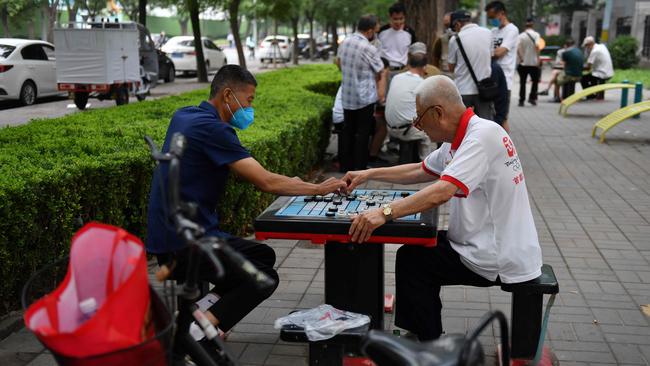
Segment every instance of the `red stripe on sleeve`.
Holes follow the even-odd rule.
[[[449,175],[445,175],[440,178],[440,180],[441,180],[449,182],[453,184],[459,188],[464,194],[464,197],[467,197],[469,194],[469,190],[467,186],[463,183],[457,179]]]
[[[431,170],[426,166],[425,161],[422,161],[422,169],[427,173],[434,176],[439,177],[439,174]]]

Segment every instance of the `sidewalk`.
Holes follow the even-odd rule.
[[[560,293],[552,310],[546,344],[551,347],[563,365],[650,365],[650,317],[642,312],[641,307],[650,303],[650,114],[624,122],[607,134],[607,143],[601,144],[591,137],[591,128],[599,117],[619,107],[618,93],[607,91],[606,102],[582,102],[572,107],[568,119],[557,115],[558,104],[547,103],[548,97],[541,97],[538,106],[517,107],[517,99],[513,96],[510,118],[513,139],[523,162],[529,194],[544,256],[544,261],[553,266],[560,283]],[[276,318],[288,314],[291,310],[316,306],[323,301],[323,247],[305,242],[270,240],[269,244],[275,248],[281,283],[274,295],[245,318],[236,328],[227,343],[243,365],[307,365],[307,346],[281,342],[272,324]],[[443,289],[443,321],[447,333],[463,333],[468,331],[487,310],[498,309],[510,315],[510,294],[502,292],[498,287],[488,289],[456,286]],[[23,329],[0,342],[0,365],[53,365],[53,361],[36,340]],[[394,293],[394,257],[397,246],[386,246],[386,292]],[[491,328],[481,339],[487,354],[493,356],[497,329]],[[389,188],[394,186],[369,182],[370,187]],[[387,327],[394,327],[391,315],[386,315]],[[440,218],[446,218],[444,207]]]

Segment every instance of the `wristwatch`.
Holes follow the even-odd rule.
[[[392,209],[390,205],[389,204],[385,206],[384,205],[383,211],[382,211],[385,217],[387,222],[392,221],[393,218],[392,213]]]

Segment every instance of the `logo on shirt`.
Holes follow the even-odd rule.
[[[494,49],[499,48],[503,42],[503,37],[498,37],[500,38],[495,38],[493,39]]]
[[[503,137],[502,141],[507,151],[509,157],[513,157],[516,153],[516,149],[515,149],[514,145],[508,136],[504,137]]]

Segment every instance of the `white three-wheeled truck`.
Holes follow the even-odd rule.
[[[117,105],[128,104],[129,95],[134,96],[140,101],[145,99],[150,89],[157,81],[158,65],[157,56],[147,29],[135,23],[101,23],[75,23],[67,28],[55,28],[54,35],[58,90],[69,92],[78,108],[85,109],[89,98],[95,97],[101,100],[114,99]],[[152,50],[151,54],[147,51],[150,47]]]

